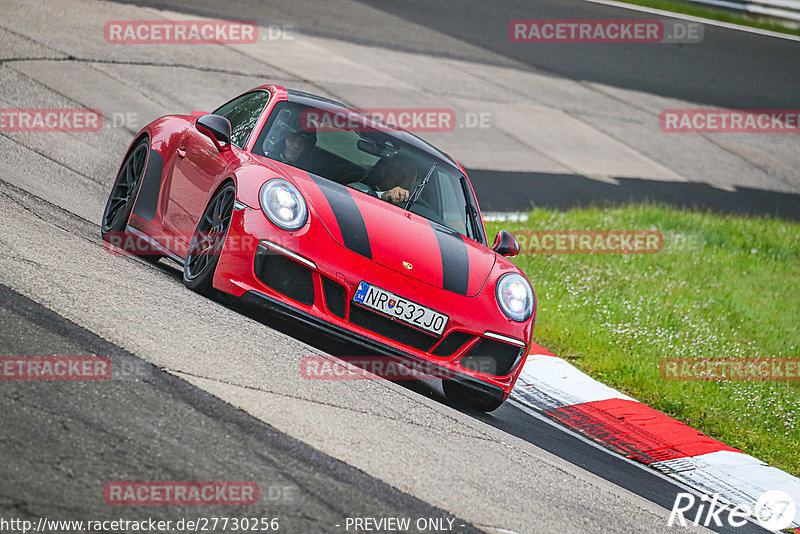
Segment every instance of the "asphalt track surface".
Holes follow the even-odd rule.
[[[354,348],[335,344],[285,322],[263,317],[251,310],[199,298],[180,286],[178,270],[166,261],[155,268],[133,259],[108,257],[99,243],[97,223],[60,209],[30,193],[1,182],[3,274],[0,280],[47,305],[43,307],[4,287],[0,288],[0,342],[7,354],[104,354],[120,364],[121,374],[102,384],[3,384],[0,514],[24,518],[53,513],[61,518],[94,519],[117,516],[103,502],[99,489],[105,481],[125,479],[249,479],[286,488],[289,497],[243,511],[249,516],[280,513],[301,531],[342,531],[329,527],[343,517],[404,515],[439,517],[458,507],[435,482],[461,497],[471,492],[486,510],[513,503],[512,515],[533,519],[518,532],[600,530],[610,532],[661,531],[680,485],[610,454],[508,403],[489,416],[455,410],[445,402],[437,385],[425,383],[352,385],[352,391],[309,388],[308,395],[252,377],[270,366],[292,368],[279,359],[314,348],[312,353],[353,354]],[[580,2],[495,4],[483,3],[369,3],[458,39],[418,41],[400,29],[364,25],[358,10],[340,13],[334,3],[314,2],[314,11],[294,3],[168,2],[170,9],[205,16],[302,23],[303,30],[338,38],[498,64],[518,62],[513,49],[503,50],[492,36],[479,37],[485,18],[542,18],[611,18],[601,8]],[[725,31],[723,41],[709,41],[712,51],[729,59],[739,55],[744,75],[757,77],[756,84],[718,83],[718,78],[695,76],[710,61],[705,53],[677,71],[684,83],[654,84],[647,57],[616,58],[599,47],[593,60],[569,55],[537,58],[532,67],[577,77],[650,90],[658,95],[681,90],[685,99],[722,106],[726,98],[740,107],[792,107],[786,84],[797,86],[796,58],[774,43],[775,51],[752,46],[751,38]],[[498,462],[499,480],[482,480],[488,471],[467,455],[458,472],[431,472],[430,448],[435,437],[456,448],[469,437],[469,445],[519,456],[519,465],[536,465],[536,472],[519,481],[506,457],[483,456],[478,459]],[[192,319],[208,321],[208,344],[222,346],[231,341],[225,331],[235,326],[244,335],[263,336],[275,348],[258,358],[233,354],[222,369],[217,354],[203,352]],[[231,406],[248,408],[248,396],[264,390],[272,395],[258,420]],[[125,510],[137,519],[160,514],[203,515],[197,508],[185,510]],[[331,442],[344,436],[337,426],[352,430],[361,421],[367,434],[337,446]],[[384,446],[392,461],[375,464],[375,445]],[[760,49],[780,64],[771,69],[759,65]],[[308,414],[307,436],[289,421]],[[477,525],[486,532],[513,523],[498,521]],[[57,308],[76,319],[73,323],[45,308]],[[479,506],[466,512],[476,517],[491,515]],[[220,384],[211,384],[209,368],[220,373]],[[751,526],[720,532],[756,532]],[[364,447],[363,454],[351,454],[354,443]],[[167,2],[137,2],[166,8]],[[110,283],[119,284],[117,294],[107,290]],[[410,432],[392,435],[382,427]],[[173,299],[159,306],[159,295]],[[401,427],[394,418],[413,422]],[[447,502],[438,508],[425,501]],[[635,59],[635,69],[621,69]],[[169,309],[182,310],[178,320]]]
[[[103,520],[151,518],[156,521],[220,517],[219,506],[131,506],[123,508],[108,506],[103,499],[103,487],[110,481],[131,480],[215,481],[219,480],[256,481],[261,497],[257,504],[226,507],[225,516],[251,519],[278,518],[281,532],[341,532],[347,517],[410,517],[452,522],[454,532],[481,532],[472,525],[395,489],[272,428],[57,315],[38,304],[0,285],[0,343],[5,353],[30,356],[80,356],[103,355],[111,359],[112,373],[109,383],[97,381],[21,381],[4,383],[0,395],[0,425],[4,430],[0,458],[5,470],[0,496],[0,517],[24,519]]]
[[[404,0],[377,0],[366,3],[418,24],[428,26],[451,36],[540,70],[571,79],[590,81],[720,107],[752,109],[797,108],[800,102],[796,88],[800,82],[800,59],[797,42],[772,38],[713,26],[705,26],[703,41],[697,44],[672,46],[649,44],[642,47],[608,44],[575,47],[556,44],[534,45],[517,44],[509,41],[506,29],[508,21],[522,19],[654,19],[654,15],[576,0],[551,0],[488,2],[477,0],[454,0],[445,4]]]

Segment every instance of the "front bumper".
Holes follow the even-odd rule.
[[[441,374],[481,392],[505,400],[513,387],[529,348],[532,323],[511,323],[496,310],[487,306],[485,295],[467,297],[434,287],[382,266],[338,244],[312,212],[307,226],[296,232],[286,232],[273,226],[258,208],[235,209],[214,279],[214,287],[277,313],[291,318],[340,339],[357,344],[379,354],[432,364],[443,369]],[[352,303],[356,286],[363,280],[451,316],[447,327],[441,337],[424,333]],[[486,354],[489,348],[503,350],[504,360],[499,364]],[[280,257],[273,272],[264,267],[264,257]],[[334,286],[340,287],[344,295],[334,303],[329,290]],[[518,346],[507,343],[504,337],[517,341]]]
[[[256,291],[248,291],[241,296],[242,300],[281,316],[293,319],[306,326],[314,328],[338,340],[355,344],[379,354],[384,354],[408,362],[420,361],[429,364],[431,360],[416,358],[406,351],[402,351],[390,346],[357,334],[345,328],[338,326]],[[455,380],[478,392],[496,398],[504,400],[509,396],[502,388],[466,375],[451,373],[443,368],[438,378]]]

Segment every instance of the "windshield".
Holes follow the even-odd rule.
[[[273,110],[253,149],[253,153],[287,164],[347,186],[361,194],[370,195],[402,209],[406,206],[412,193],[430,172],[430,179],[410,207],[410,211],[454,230],[467,237],[482,242],[465,177],[450,163],[401,140],[392,129],[374,121],[368,117],[349,110],[325,110],[289,102],[280,102]]]

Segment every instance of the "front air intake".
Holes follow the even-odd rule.
[[[300,263],[263,245],[259,245],[255,259],[254,268],[256,276],[264,285],[289,298],[306,305],[312,305],[315,301],[312,270]]]
[[[346,297],[346,291],[343,285],[328,278],[323,276],[322,279],[323,283],[323,287],[326,305],[329,311],[334,315],[342,319],[345,319]]]
[[[432,354],[439,357],[449,357],[456,353],[460,349],[469,341],[473,339],[474,335],[459,331],[453,331],[433,349]]]
[[[439,337],[421,331],[417,329],[355,304],[351,304],[349,319],[351,323],[393,340],[426,352],[435,344]]]
[[[468,369],[495,376],[506,376],[512,371],[522,355],[524,348],[514,345],[485,338],[481,338],[479,342],[461,359],[461,365]]]

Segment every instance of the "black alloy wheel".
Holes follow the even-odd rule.
[[[193,235],[185,261],[183,279],[186,286],[201,293],[212,293],[212,282],[214,274],[231,220],[236,196],[236,191],[234,183],[227,183],[220,188],[212,198],[202,216]]]

